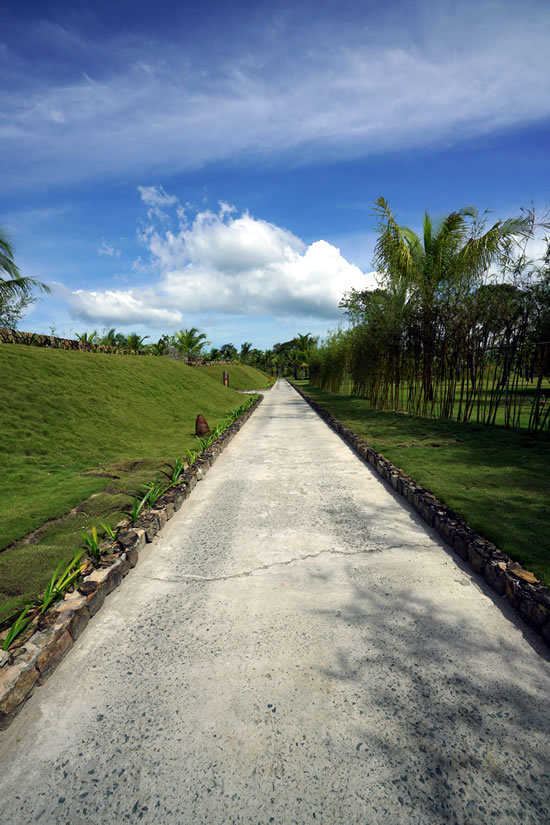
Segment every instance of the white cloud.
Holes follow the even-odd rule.
[[[137,187],[143,202],[149,206],[159,207],[162,206],[168,207],[176,204],[178,200],[176,196],[167,194],[162,186],[140,186]]]
[[[92,323],[101,322],[105,324],[116,324],[125,325],[133,323],[138,324],[142,323],[157,327],[173,326],[182,323],[182,314],[178,310],[158,306],[158,299],[153,290],[131,290],[125,291],[117,290],[95,291],[75,290],[68,295],[70,312],[73,317]]]
[[[98,246],[98,254],[101,256],[116,257],[120,257],[120,250],[115,250],[115,248],[104,240],[103,239],[99,248]]]
[[[492,3],[445,4],[445,13],[420,4],[408,27],[373,26],[372,31],[326,23],[325,29],[296,27],[270,41],[274,34],[258,31],[254,41],[243,43],[236,38],[223,59],[205,61],[201,42],[184,50],[169,43],[120,44],[127,59],[111,67],[106,63],[90,64],[96,75],[62,85],[37,81],[33,66],[20,79],[20,90],[14,94],[12,82],[0,89],[0,107],[4,113],[0,128],[6,170],[2,184],[21,187],[23,171],[30,186],[39,181],[79,180],[107,174],[120,177],[140,169],[168,169],[172,173],[231,158],[241,162],[283,155],[298,164],[330,158],[348,158],[482,134],[539,120],[550,115],[550,87],[546,54],[550,35],[550,17],[541,3],[524,8],[501,3],[496,17]],[[173,205],[162,187],[147,186],[140,190],[151,211]],[[109,51],[117,53],[117,41],[111,42]]]
[[[189,226],[181,226],[177,233],[150,226],[145,234],[150,258],[149,268],[158,274],[158,281],[148,290],[89,292],[81,290],[71,293],[70,303],[73,314],[88,321],[125,324],[137,321],[156,325],[181,323],[183,313],[202,312],[251,316],[273,316],[283,319],[300,317],[334,319],[339,317],[338,304],[344,292],[354,287],[360,289],[376,287],[374,273],[365,274],[342,256],[339,249],[322,239],[308,245],[288,230],[245,213],[237,215],[233,207],[221,203],[219,212],[204,211],[197,213]],[[139,267],[143,272],[145,264],[140,258]]]

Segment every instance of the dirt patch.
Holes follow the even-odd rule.
[[[120,476],[112,474],[105,472],[88,472],[84,473],[80,473],[79,476],[94,477],[111,479],[115,480],[120,478]]]

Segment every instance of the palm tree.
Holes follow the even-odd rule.
[[[99,340],[97,330],[90,333],[86,332],[80,333],[75,333],[77,338],[79,342],[93,344],[99,343]]]
[[[253,346],[251,342],[245,342],[241,345],[240,354],[240,359],[243,364],[246,364]]]
[[[168,354],[169,346],[169,339],[167,335],[164,335],[155,343],[148,345],[147,350],[151,352],[153,355],[160,356],[164,356]]]
[[[183,329],[176,333],[172,337],[171,342],[185,361],[189,361],[192,357],[196,358],[200,356],[202,348],[208,344],[205,333],[199,333],[198,329],[193,327],[189,329]]]
[[[45,284],[35,279],[21,275],[14,261],[13,251],[4,229],[0,229],[0,298],[8,299],[13,298],[30,298],[32,291],[35,287],[46,293],[50,293],[51,289]],[[1,275],[3,273],[10,275],[9,279],[4,279]]]
[[[386,200],[380,196],[375,204],[375,213],[379,216],[378,237],[373,258],[388,290],[406,292],[408,300],[417,306],[419,320],[422,352],[422,388],[424,403],[432,397],[432,373],[439,305],[444,298],[469,295],[480,283],[483,275],[511,237],[529,234],[531,228],[528,218],[515,218],[497,222],[487,231],[481,234],[483,226],[475,207],[467,207],[451,213],[434,223],[426,211],[423,220],[423,237],[421,238],[410,228],[397,223]]]
[[[116,347],[123,347],[126,341],[125,336],[121,333],[117,333],[115,328],[111,328],[106,333],[105,330],[100,340],[101,345]]]
[[[138,353],[143,349],[143,342],[151,336],[141,336],[136,333],[130,333],[125,340],[125,347],[133,352]]]

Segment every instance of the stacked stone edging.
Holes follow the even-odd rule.
[[[475,572],[482,575],[493,590],[507,599],[529,625],[550,645],[550,589],[539,582],[534,575],[512,560],[492,543],[479,535],[462,519],[438,500],[430,491],[423,488],[351,430],[347,428],[324,408],[304,393],[300,388],[288,382],[325,421],[335,431],[392,486],[397,493],[405,497],[429,526],[435,528],[443,540],[465,561],[469,562]]]
[[[103,604],[107,595],[119,586],[122,580],[138,562],[140,552],[154,537],[181,506],[196,485],[201,480],[220,454],[264,399],[261,395],[218,438],[180,477],[178,483],[165,492],[145,514],[134,525],[124,524],[118,533],[116,542],[109,546],[109,554],[103,556],[101,566],[86,576],[73,592],[69,593],[39,620],[38,629],[20,646],[10,651],[0,651],[0,730],[8,726],[37,686],[45,682]]]

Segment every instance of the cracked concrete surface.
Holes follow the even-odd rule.
[[[127,822],[160,823],[360,825],[472,825],[550,822],[549,667],[546,648],[417,518],[284,382],[279,382],[166,528],[141,555],[140,564],[109,599],[44,687],[38,689],[9,729],[0,734],[0,824],[93,825]]]

